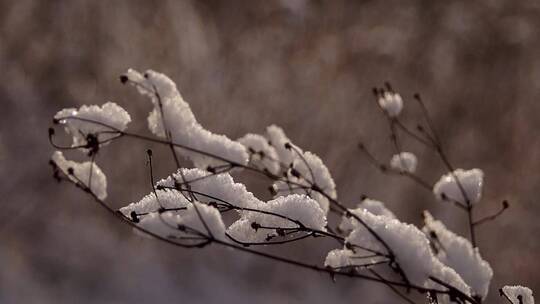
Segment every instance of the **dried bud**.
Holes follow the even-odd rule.
[[[256,232],[260,227],[260,225],[258,223],[254,222],[251,223],[251,228],[255,230]]]
[[[131,220],[132,222],[137,223],[139,222],[139,218],[137,213],[134,211],[133,210],[130,214]]]

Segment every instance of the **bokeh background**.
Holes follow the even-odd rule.
[[[46,138],[52,117],[60,108],[115,101],[132,114],[130,130],[147,134],[146,117],[152,105],[132,88],[121,86],[117,76],[128,68],[159,70],[175,80],[200,122],[210,130],[237,138],[249,132],[261,133],[272,122],[282,126],[296,144],[321,156],[337,181],[339,198],[352,208],[364,194],[385,202],[403,221],[421,225],[421,211],[427,209],[458,233],[467,236],[464,213],[436,200],[432,194],[403,178],[383,176],[355,148],[360,139],[382,160],[387,161],[393,152],[387,125],[373,101],[370,89],[388,80],[404,95],[406,106],[402,117],[411,127],[423,119],[411,98],[414,92],[422,93],[453,165],[464,168],[480,167],[486,173],[484,199],[476,211],[477,217],[497,211],[503,198],[512,206],[499,220],[484,225],[477,231],[482,254],[495,271],[488,303],[503,303],[496,290],[504,284],[523,284],[540,293],[539,241],[540,129],[540,3],[536,1],[325,1],[52,1],[0,1],[0,204],[0,303],[398,303],[398,299],[382,285],[340,278],[335,284],[326,276],[215,247],[188,251],[138,237],[72,186],[54,182],[47,160],[53,151]],[[103,150],[97,161],[109,178],[109,203],[118,208],[150,192],[145,157],[147,147],[155,150],[157,176],[164,177],[174,169],[167,149],[123,139]],[[307,241],[299,245],[265,249],[321,264],[331,244]],[[412,141],[404,141],[404,148],[419,155],[419,174],[434,183],[445,170],[434,154]],[[260,198],[268,198],[265,180],[241,173],[235,178],[245,181]],[[73,152],[70,157],[82,160],[82,155]]]

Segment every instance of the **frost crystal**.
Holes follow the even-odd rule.
[[[95,163],[89,162],[78,163],[73,161],[66,160],[62,152],[56,150],[52,155],[51,159],[58,167],[61,170],[74,182],[78,182],[82,183],[92,191],[99,199],[104,200],[107,196],[107,182],[106,177],[99,167]],[[73,170],[72,175],[68,172]]]
[[[221,215],[216,208],[196,202],[189,204],[185,210],[170,212],[165,212],[161,214],[154,212],[142,217],[138,225],[143,228],[153,233],[163,237],[181,237],[190,235],[198,236],[192,232],[193,229],[205,235],[207,234],[205,224],[214,237],[221,239],[225,239],[225,226],[222,220]],[[204,224],[201,220],[202,217]]]
[[[240,139],[236,140],[247,148],[250,153],[250,163],[256,167],[260,169],[267,169],[271,173],[276,175],[279,174],[280,168],[280,164],[278,155],[275,148],[269,144],[266,138],[260,135],[256,134],[247,134]]]
[[[470,242],[466,239],[448,230],[441,221],[435,220],[429,212],[424,211],[424,221],[425,225],[422,230],[430,239],[436,255],[442,263],[454,269],[471,288],[472,293],[480,296],[483,300],[487,295],[493,272],[490,266],[481,256],[477,248],[473,248]]]
[[[532,290],[527,287],[519,286],[505,286],[502,288],[502,292],[511,300],[513,304],[534,304],[534,301],[533,294]],[[520,301],[518,297],[521,297],[522,301]]]
[[[197,121],[189,105],[181,96],[174,82],[165,75],[151,70],[146,71],[143,75],[133,69],[129,69],[124,76],[126,80],[136,86],[139,92],[150,97],[154,107],[148,118],[149,127],[152,133],[160,137],[166,138],[170,134],[166,134],[165,128],[170,132],[171,139],[174,143],[209,153],[236,163],[246,165],[248,158],[247,151],[243,145],[230,139],[223,135],[215,134],[203,128]],[[176,148],[178,153],[191,159],[196,167],[204,169],[210,166],[224,165],[223,161],[184,149]]]
[[[365,210],[360,210],[357,214],[393,251],[397,262],[411,283],[426,286],[436,286],[429,277],[434,277],[447,283],[468,295],[470,288],[456,272],[442,263],[433,255],[427,238],[420,230],[413,225],[403,223],[397,220],[384,216],[377,216]],[[325,261],[325,265],[334,267],[362,265],[363,264],[384,261],[382,257],[373,257],[361,259],[362,256],[369,256],[374,252],[388,254],[384,246],[366,229],[362,225],[358,225],[345,240],[352,245],[355,255],[347,259],[349,252],[332,251]],[[359,246],[370,250],[365,250],[355,246]],[[350,250],[348,247],[342,250]]]
[[[398,93],[390,92],[391,91],[386,91],[378,98],[378,102],[381,108],[391,117],[395,117],[399,115],[403,107],[403,101],[401,97]]]
[[[183,180],[180,171],[182,172],[186,182],[189,183],[191,189],[197,200],[204,203],[225,201],[236,207],[245,208],[258,208],[263,202],[258,199],[250,192],[246,188],[244,184],[234,182],[233,178],[228,173],[224,173],[215,175],[200,169],[195,168],[191,169],[181,168],[178,172],[167,178],[157,182],[158,186],[173,188],[175,187],[175,181],[181,188],[185,189],[186,187],[182,185]]]
[[[356,209],[349,209],[349,213],[350,212],[357,215],[361,214],[361,211],[366,210],[375,215],[385,216],[391,218],[397,218],[390,210],[385,207],[384,203],[372,199],[366,198],[359,204]],[[344,215],[342,218],[341,224],[339,225],[339,229],[345,233],[348,233],[357,227],[360,223],[353,217],[351,217]]]
[[[325,212],[321,209],[316,201],[304,195],[288,195],[290,196],[279,197],[270,201],[258,208],[261,211],[270,213],[272,214],[250,211],[246,211],[241,219],[232,224],[228,230],[229,234],[233,237],[244,242],[263,242],[269,235],[276,236],[276,228],[299,228],[298,221],[305,227],[318,230],[325,231],[326,221]],[[254,228],[254,224],[259,225],[257,229]],[[277,216],[275,214],[284,216],[285,218]]]
[[[101,142],[111,138],[116,134],[106,133],[101,133],[104,131],[114,131],[110,128],[103,125],[107,125],[123,132],[131,120],[130,115],[120,106],[113,102],[107,102],[100,107],[96,105],[82,105],[79,109],[71,108],[61,110],[53,117],[65,126],[65,131],[73,136],[73,146],[84,146],[87,142],[87,136],[90,134],[97,135],[97,139]]]
[[[401,153],[393,155],[390,161],[390,167],[398,171],[403,172],[414,173],[416,170],[417,164],[417,160],[416,156],[412,153],[408,152],[401,152]]]
[[[433,191],[436,197],[444,201],[446,200],[455,201],[467,205],[467,203],[473,204],[477,202],[481,199],[483,183],[483,171],[479,169],[464,170],[462,169],[457,169],[452,173],[448,173],[442,176],[440,180],[434,185]],[[463,196],[462,188],[465,193],[466,197]],[[457,177],[458,184],[455,177]]]

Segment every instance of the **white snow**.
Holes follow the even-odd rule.
[[[67,133],[73,135],[73,146],[79,146],[87,144],[86,135],[91,134],[98,134],[98,141],[106,140],[116,135],[109,133],[99,133],[105,131],[112,131],[112,129],[100,124],[108,125],[121,131],[126,129],[127,125],[131,120],[130,115],[120,106],[113,102],[107,102],[100,107],[96,105],[82,105],[79,109],[71,108],[64,109],[58,112],[54,117],[59,123],[64,125]],[[98,123],[80,120],[81,119],[94,121]],[[81,118],[79,119],[72,119],[74,118]]]
[[[378,216],[373,214],[366,210],[361,210],[357,214],[373,231],[383,239],[394,252],[396,260],[399,264],[410,282],[414,284],[426,286],[434,286],[429,277],[434,277],[447,283],[468,295],[470,294],[470,289],[457,272],[440,262],[433,254],[429,246],[429,242],[424,233],[413,225],[403,223],[397,220],[384,216]],[[385,247],[366,229],[362,225],[358,225],[345,240],[349,243],[387,254]],[[340,253],[333,251],[331,255],[328,255],[324,265],[341,266],[345,266],[359,264],[358,260],[346,259],[347,253]],[[370,251],[354,248],[357,255],[370,255]],[[361,263],[381,261],[381,258],[373,258],[371,259],[362,259]],[[350,250],[345,247],[344,250]]]
[[[278,181],[273,184],[273,187],[276,192],[276,197],[291,194],[305,194],[310,196],[318,202],[323,210],[327,213],[329,209],[329,199],[317,191],[310,190],[312,183],[316,184],[320,189],[333,199],[337,198],[336,186],[328,169],[319,157],[313,153],[305,151],[294,145],[279,126],[272,125],[267,128],[267,138],[269,142],[276,150],[278,157],[282,164],[289,167],[286,172],[290,182],[282,181]],[[299,176],[293,176],[295,171],[299,173]]]
[[[355,252],[351,250],[345,249],[334,249],[329,252],[325,260],[324,265],[335,269],[343,267],[352,267],[356,265],[359,265],[363,263],[370,263],[376,261],[371,258],[365,259],[361,259],[355,260],[353,257],[355,256]]]
[[[532,290],[527,287],[516,285],[518,286],[503,286],[502,291],[509,297],[513,304],[520,304],[520,302],[517,296],[521,296],[523,304],[534,304],[534,299]]]
[[[260,228],[256,230],[251,226],[254,222],[264,227],[285,228],[296,228],[301,226],[291,220],[298,221],[308,228],[324,231],[326,231],[326,219],[325,212],[321,209],[316,201],[304,195],[292,195],[279,197],[264,204],[257,209],[259,210],[273,213],[267,214],[251,211],[244,212],[242,218],[231,225],[228,230],[229,234],[235,238],[244,242],[261,242],[265,240],[268,235],[275,235],[275,229],[266,229]],[[288,218],[279,217],[272,214],[282,215]]]
[[[378,102],[381,108],[391,117],[395,117],[399,115],[402,110],[403,106],[403,101],[401,97],[398,93],[390,92],[391,91],[386,91],[378,98]]]
[[[242,137],[237,140],[240,143],[245,146],[248,150],[248,152],[250,148],[253,152],[250,158],[250,163],[254,166],[260,169],[267,169],[271,173],[275,175],[279,174],[280,170],[280,161],[277,153],[275,148],[269,144],[267,139],[263,136],[257,134],[253,134],[249,133]]]
[[[242,165],[247,164],[248,156],[245,146],[230,139],[224,135],[215,134],[203,128],[197,121],[188,103],[184,101],[174,82],[165,75],[148,69],[144,75],[130,68],[124,75],[136,87],[140,93],[151,98],[154,108],[148,118],[149,130],[158,137],[166,138],[163,121],[170,132],[171,140],[175,143],[212,154]],[[210,166],[217,166],[225,164],[226,162],[198,153],[176,148],[179,154],[186,156],[192,161],[196,167],[204,169]],[[159,109],[161,101],[162,110]]]
[[[469,170],[457,169],[452,173],[448,173],[442,176],[440,180],[434,185],[433,191],[437,198],[443,201],[445,200],[456,201],[465,205],[467,205],[467,201],[472,204],[476,203],[481,199],[483,183],[483,171],[477,168]],[[466,194],[465,198],[460,188],[460,184]]]
[[[417,160],[416,156],[412,153],[408,152],[401,152],[401,153],[393,155],[390,161],[390,167],[398,171],[403,172],[414,173],[416,170],[417,164]]]
[[[90,188],[90,189],[99,199],[104,200],[107,196],[107,181],[106,177],[97,164],[87,161],[88,162],[79,163],[72,161],[66,159],[61,151],[55,151],[51,158],[56,164],[60,170],[62,170],[72,181],[84,183],[85,186]],[[68,173],[70,167],[73,169],[73,176]]]
[[[186,208],[190,203],[179,191],[173,190],[165,189],[163,190],[156,190],[156,195],[153,192],[143,197],[140,201],[131,203],[129,205],[119,209],[125,216],[129,217],[132,211],[138,213],[136,214],[157,212],[161,207],[167,209]]]
[[[207,236],[206,225],[214,237],[224,240],[225,236],[225,226],[222,220],[221,215],[217,209],[208,205],[195,202],[189,205],[186,210],[166,212],[160,214],[156,212],[151,213],[142,217],[138,225],[143,228],[162,237],[172,237],[197,236],[197,234],[192,232],[188,229],[183,230],[178,228],[179,224],[189,228],[194,229]],[[196,207],[200,214],[200,218],[197,212]],[[201,221],[201,217],[204,220],[205,224]]]
[[[288,183],[284,181],[276,181],[273,186],[278,196],[292,194],[307,194],[317,201],[326,214],[329,209],[329,199],[317,191],[309,190],[314,182],[318,187],[332,198],[337,198],[336,187],[328,169],[317,155],[310,152],[303,152],[303,159],[299,157],[294,160],[293,167],[288,170],[289,181],[295,184]],[[292,172],[293,169],[300,173],[299,177],[295,177]]]
[[[361,211],[366,210],[375,215],[385,216],[391,218],[397,218],[390,210],[385,207],[384,203],[372,199],[366,198],[359,204],[358,204],[356,209],[349,209],[349,213],[350,212],[357,215],[361,214]],[[349,217],[343,214],[339,228],[343,233],[348,233],[361,224],[353,217]]]
[[[235,183],[230,174],[224,173],[213,175],[206,171],[196,168],[190,169],[182,168],[181,170],[187,182],[190,181],[191,190],[207,195],[207,196],[195,194],[197,200],[204,203],[215,202],[217,198],[230,203],[231,205],[242,208],[258,208],[263,202],[258,199],[250,192],[246,188],[244,184],[239,183]],[[170,176],[157,182],[157,186],[175,187],[175,181],[182,184],[182,176],[179,171]],[[186,189],[186,186],[181,187]]]
[[[292,164],[294,160],[298,157],[297,153],[292,149],[288,149],[284,146],[289,143],[294,149],[300,153],[303,153],[302,149],[294,145],[291,141],[286,135],[281,127],[275,125],[267,126],[266,132],[266,136],[269,142],[275,149],[279,159],[284,165],[288,166]]]
[[[448,230],[442,222],[435,220],[429,212],[424,211],[424,221],[425,225],[422,229],[427,236],[432,239],[432,243],[437,249],[436,255],[441,262],[455,270],[471,288],[472,293],[478,295],[483,299],[487,296],[491,279],[493,275],[493,271],[487,261],[483,260],[477,248],[473,248],[470,242],[466,239]],[[436,235],[435,239],[432,238]]]

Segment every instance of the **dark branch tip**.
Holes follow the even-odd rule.
[[[128,82],[129,78],[125,75],[120,75],[120,77],[119,78],[121,83],[124,84]]]

